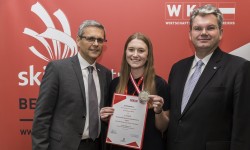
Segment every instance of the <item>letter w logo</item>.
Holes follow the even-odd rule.
[[[182,19],[182,15],[183,15],[182,11],[182,7],[183,7],[181,3],[165,3],[165,17],[167,20],[172,19],[170,20],[177,19]]]
[[[176,5],[172,5],[172,8],[171,5],[167,4],[167,8],[169,15],[169,16],[173,17],[174,14],[177,18],[179,16],[181,8],[181,5],[178,5],[176,8]]]

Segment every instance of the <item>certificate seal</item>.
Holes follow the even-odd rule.
[[[149,92],[145,91],[141,91],[139,94],[139,100],[143,103],[144,103],[148,102],[149,98],[149,94],[150,96]]]

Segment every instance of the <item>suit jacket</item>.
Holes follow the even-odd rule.
[[[197,83],[186,107],[181,115],[181,104],[184,87],[194,56],[182,60],[173,65],[169,78],[170,92],[170,121],[167,133],[167,140],[166,142],[167,150],[246,150],[250,150],[250,79],[250,63],[242,58],[228,54],[217,48],[212,55]]]
[[[85,90],[84,85],[82,73],[77,55],[70,58],[50,62],[47,66],[46,70],[41,83],[39,96],[37,101],[36,106],[32,130],[32,149],[35,150],[77,150],[80,143],[85,124],[86,114]],[[100,64],[96,64],[97,71],[100,83],[101,99],[100,103],[100,107],[103,107],[105,99],[107,101],[109,83],[110,83],[112,77],[110,71]]]

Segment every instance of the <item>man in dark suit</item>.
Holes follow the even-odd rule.
[[[97,114],[96,120],[97,127],[92,130],[97,131],[94,138],[90,134],[90,119],[96,118],[90,113],[94,108],[88,104],[93,100],[88,92],[96,91],[95,95],[96,110],[100,113],[100,109],[104,104],[107,99],[108,89],[112,76],[110,70],[101,65],[96,63],[96,59],[101,55],[104,42],[106,42],[105,30],[102,24],[93,20],[86,20],[80,25],[76,41],[79,51],[77,55],[66,59],[53,61],[48,64],[40,87],[40,91],[36,106],[32,131],[32,150],[96,150],[100,149],[101,126],[99,114]],[[88,84],[89,72],[88,67],[92,65],[93,71],[93,81],[95,85],[94,91],[89,89]]]
[[[222,28],[223,17],[220,10],[211,5],[206,5],[194,10],[191,15],[190,22],[190,31],[189,36],[195,48],[195,55],[182,60],[173,65],[169,76],[170,94],[170,121],[167,136],[166,144],[167,150],[250,150],[250,67],[250,63],[242,58],[225,53],[218,47],[219,43],[222,38],[223,29]]]

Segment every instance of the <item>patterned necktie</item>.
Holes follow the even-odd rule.
[[[93,77],[93,71],[94,67],[93,66],[89,66],[88,69],[89,73],[88,78],[88,85],[89,103],[89,135],[91,139],[95,140],[97,138],[99,129],[99,125],[98,108],[98,100],[97,95],[96,88]]]
[[[183,94],[181,109],[181,113],[182,113],[188,102],[190,97],[197,82],[201,74],[201,70],[202,66],[204,63],[200,60],[196,63],[195,67],[196,66],[194,73],[193,73],[185,85],[184,91]]]

